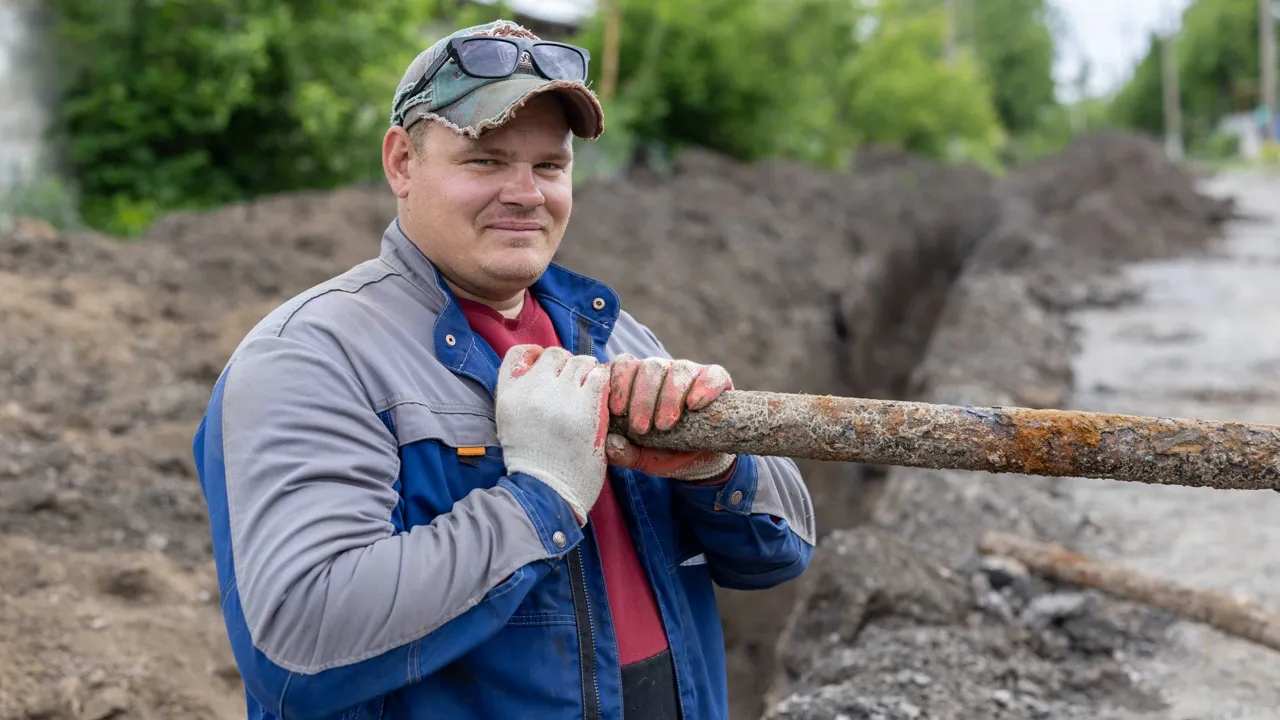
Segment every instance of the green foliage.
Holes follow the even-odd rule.
[[[1053,71],[1055,48],[1052,26],[1054,21],[1044,0],[974,0],[973,47],[983,73],[991,87],[995,106],[1004,127],[1013,135],[1031,131],[1041,122],[1043,113],[1056,105]]]
[[[921,12],[900,1],[851,3],[846,0],[709,0],[620,0],[624,28],[619,61],[619,101],[634,109],[632,129],[638,142],[704,146],[746,160],[781,156],[840,167],[858,146],[875,143],[943,157],[952,148],[968,148],[972,156],[990,155],[1001,134],[987,87],[974,63],[966,59],[949,68],[943,61],[944,29],[941,9],[936,6]],[[602,19],[596,18],[576,39],[602,58]],[[593,63],[597,81],[602,62]]]
[[[1192,155],[1210,160],[1225,160],[1240,157],[1240,137],[1234,133],[1224,132],[1215,132],[1205,138],[1203,142],[1192,148]]]
[[[1259,103],[1259,26],[1256,0],[1195,0],[1183,14],[1181,32],[1176,42],[1184,129],[1189,145],[1198,145],[1213,133],[1219,119],[1225,114],[1251,111]],[[1158,134],[1163,134],[1161,51],[1159,39],[1153,36],[1148,51],[1130,79],[1117,95],[1112,106],[1114,117],[1125,125]]]
[[[67,50],[60,122],[81,196],[80,210],[91,225],[120,234],[135,235],[165,210],[200,208],[285,190],[328,187],[381,176],[379,148],[393,91],[407,63],[429,42],[454,28],[509,16],[504,6],[442,0],[51,0],[61,16],[60,35]],[[1043,0],[975,0],[974,54],[964,51],[951,63],[944,57],[947,32],[942,4],[932,0],[617,0],[622,14],[618,96],[607,101],[607,134],[597,143],[580,144],[580,179],[613,175],[639,154],[661,162],[683,147],[697,144],[747,161],[782,157],[843,168],[857,148],[873,144],[995,166],[1008,135],[1025,136],[1053,108],[1052,35]],[[595,16],[571,39],[591,49],[597,89],[603,67],[603,18]]]
[[[798,105],[795,101],[814,84],[812,78],[803,78],[794,71],[808,52],[804,43],[820,46],[836,33],[818,22],[798,22],[805,9],[821,12],[839,4],[822,0],[806,0],[791,4],[770,0],[707,0],[695,3],[684,0],[619,0],[623,31],[619,52],[620,102],[637,109],[630,126],[640,143],[665,142],[677,147],[696,144],[748,160],[774,155],[786,143],[793,119],[811,127],[824,125],[811,119],[822,110]],[[598,84],[603,65],[603,17],[594,17],[575,40],[592,51],[594,80]],[[789,36],[795,30],[809,35]]]
[[[848,114],[858,145],[877,144],[908,150],[935,157],[946,157],[952,148],[962,150],[966,158],[990,163],[1003,136],[988,88],[973,60],[963,53],[952,66],[944,63],[945,27],[941,10],[901,12],[890,4],[878,17],[880,22],[846,66],[842,87],[848,103]]]
[[[404,67],[423,46],[422,23],[440,11],[440,0],[53,0],[60,17],[59,35],[65,54],[66,79],[60,106],[60,129],[66,134],[70,159],[84,198],[83,211],[90,224],[127,235],[139,231],[161,210],[203,207],[271,192],[332,186],[376,173],[378,160],[375,148],[386,125],[387,105]]]
[[[77,228],[81,225],[74,191],[65,182],[50,174],[38,174],[0,189],[0,227],[4,227],[13,219],[21,217],[35,218],[46,222],[56,228],[64,230]]]
[[[1050,106],[1042,110],[1034,126],[1027,131],[1015,137],[1003,148],[1002,163],[1007,166],[1018,167],[1060,152],[1082,133],[1115,126],[1109,115],[1109,104],[1103,99],[1085,97],[1074,102]]]

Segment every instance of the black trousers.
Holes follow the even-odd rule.
[[[681,720],[681,716],[672,659],[669,649],[650,658],[623,667],[621,673],[624,716],[628,720]]]

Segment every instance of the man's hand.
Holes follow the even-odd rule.
[[[636,434],[646,434],[650,429],[667,430],[673,427],[687,410],[700,411],[733,385],[727,370],[718,365],[702,365],[685,360],[671,360],[656,357],[641,360],[624,353],[611,360],[608,409],[614,415],[627,416],[629,429]],[[621,435],[610,432],[605,447],[609,462],[617,466],[631,468],[656,476],[698,482],[719,479],[733,467],[735,456],[716,452],[678,452],[638,447]]]
[[[600,494],[606,471],[605,441],[608,425],[609,368],[590,356],[576,356],[558,347],[541,348],[534,345],[519,345],[510,349],[501,364],[495,395],[495,412],[498,438],[503,450],[507,472],[522,472],[539,480],[555,490],[574,510],[580,526],[585,524],[589,512]]]

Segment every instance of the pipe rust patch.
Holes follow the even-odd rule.
[[[845,403],[840,402],[837,398],[826,396],[820,396],[813,399],[813,406],[819,417],[826,421],[841,421],[845,419]]]
[[[1025,472],[1035,474],[1046,472],[1068,474],[1078,467],[1076,457],[1084,450],[1097,449],[1104,429],[1088,416],[1060,411],[1030,410],[1016,409],[1002,413],[1001,422],[1012,426],[1015,430],[1005,457]]]

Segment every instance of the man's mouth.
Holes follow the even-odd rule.
[[[542,224],[536,221],[522,221],[510,220],[490,224],[488,227],[492,229],[513,232],[524,232],[539,231],[543,229]]]

